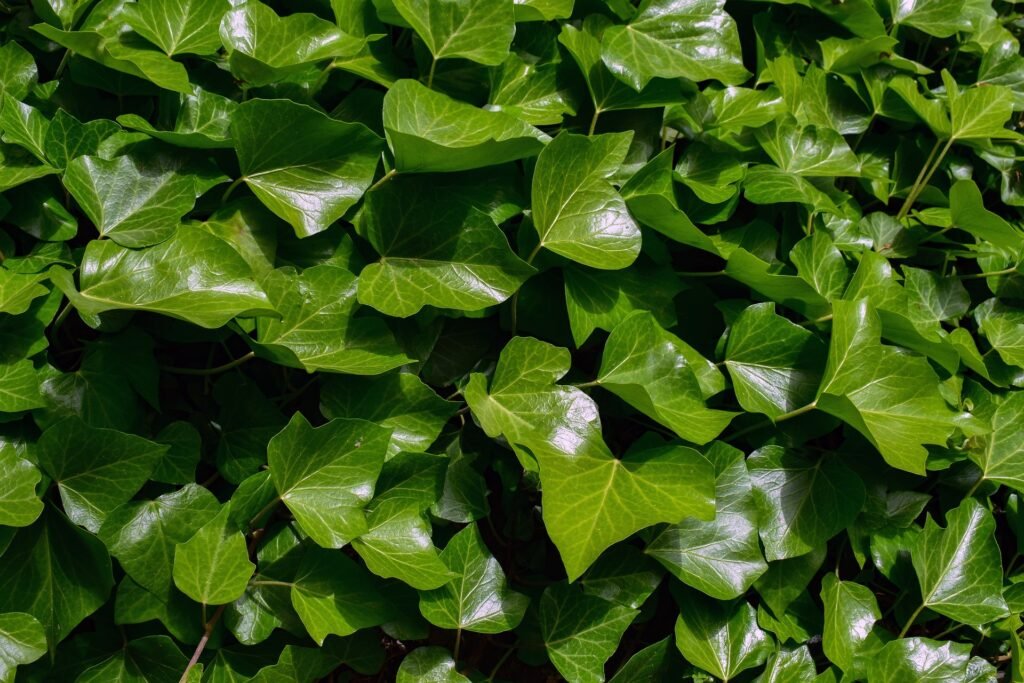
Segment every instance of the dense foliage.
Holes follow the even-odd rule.
[[[176,683],[363,681],[642,683],[709,681],[916,683],[1022,681],[1021,615],[1024,603],[1024,245],[1021,146],[1024,76],[1015,3],[994,0],[526,0],[0,0],[0,681]]]

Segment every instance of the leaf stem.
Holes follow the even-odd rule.
[[[497,674],[508,659],[515,651],[515,647],[509,647],[498,661],[485,681],[485,683],[493,683],[494,680]]]
[[[230,184],[222,196],[221,204],[225,204],[231,195],[238,186],[245,180],[245,176],[241,176]]]
[[[600,383],[597,379],[592,381],[571,385],[578,389],[582,389],[594,387],[600,385]]]
[[[727,275],[723,269],[718,271],[678,271],[676,274],[680,276],[697,278],[722,276]]]
[[[379,179],[368,188],[366,192],[367,194],[385,183],[397,175],[397,172],[394,168],[388,171]]]
[[[67,301],[64,307],[57,316],[52,325],[52,332],[55,333],[59,330],[69,315],[73,307],[70,301]]]
[[[833,319],[833,315],[834,314],[830,313],[819,317],[805,321],[801,323],[800,322],[800,326],[806,327],[825,322],[829,321]]]
[[[437,62],[436,57],[432,57],[431,65],[428,73],[427,86],[428,88],[432,88]]]
[[[588,131],[588,136],[592,136],[594,135],[601,110],[600,108],[595,107],[595,111],[590,123]]]
[[[902,639],[907,633],[914,622],[924,609],[926,606],[922,603],[911,615],[899,633],[897,637]]]
[[[511,309],[510,318],[511,334],[516,335],[518,320],[517,309],[519,294],[519,288],[512,296],[510,303]],[[525,261],[527,265],[531,265],[543,246],[543,242],[541,240],[530,253]]]
[[[461,627],[456,629],[456,637],[453,652],[453,659],[457,668],[461,646],[462,632]]]
[[[187,683],[191,669],[197,664],[199,659],[207,644],[217,623],[226,609],[227,605],[225,604],[218,607],[211,619],[204,624],[204,633],[199,642],[190,660],[178,683]]]
[[[816,409],[817,405],[816,400],[804,406],[783,414],[774,419],[774,423],[778,424],[779,423],[794,418],[812,411]]]
[[[187,368],[168,366],[161,366],[162,370],[172,373],[177,374],[199,376],[205,376],[219,374],[235,368],[247,362],[255,357],[255,352],[252,351],[240,357],[222,365],[212,368]]]
[[[957,275],[957,278],[962,280],[969,279],[979,279],[1013,274],[1018,272],[1018,269],[1016,266],[1007,268],[1001,270],[971,274]]]
[[[276,506],[282,500],[278,497],[274,497],[271,501],[258,511],[250,521],[248,525],[251,529],[261,517]]]
[[[249,582],[249,585],[254,586],[269,586],[286,587],[291,588],[296,584],[288,582],[273,580],[255,580]]]
[[[952,135],[935,158],[935,153],[942,141],[937,141],[918,176],[896,218],[901,221],[905,218],[920,194],[925,188],[946,155],[955,139]],[[934,162],[931,160],[934,156]]]

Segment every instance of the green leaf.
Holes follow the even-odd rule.
[[[2,100],[2,110],[0,110],[0,127],[3,131],[3,142],[19,145],[31,152],[38,159],[45,164],[48,160],[44,148],[44,142],[50,123],[43,114],[33,107],[22,103],[5,94]]]
[[[781,649],[770,657],[764,673],[758,683],[814,683],[816,679],[816,669],[814,661],[809,651],[805,646],[794,650]]]
[[[1024,393],[1016,392],[1006,397],[998,406],[992,416],[991,433],[978,438],[976,447],[969,451],[970,458],[982,469],[982,479],[1006,485],[1018,491],[1024,491],[1024,475],[1021,468],[1024,467],[1024,435],[1019,428],[1024,415]]]
[[[779,446],[767,446],[750,455],[747,462],[760,514],[759,534],[765,549],[765,558],[771,561],[801,556],[820,547],[853,522],[865,501],[865,490],[860,478],[833,455],[826,455],[814,461],[808,460]]]
[[[223,506],[219,513],[195,532],[186,542],[175,545],[173,562],[173,578],[175,586],[190,598],[205,605],[218,605],[231,602],[242,596],[256,566],[249,560],[245,537],[231,524],[228,506]]]
[[[249,266],[227,243],[197,228],[179,226],[170,239],[155,246],[139,250],[126,249],[110,241],[91,241],[85,250],[78,290],[69,271],[54,266],[48,275],[82,314],[94,315],[113,310],[135,310],[159,313],[208,328],[219,327],[238,315],[261,315],[274,314],[266,295],[253,281]]]
[[[160,243],[173,236],[183,216],[193,208],[197,192],[196,179],[183,164],[181,158],[158,154],[137,155],[129,154],[110,160],[92,156],[81,156],[68,162],[63,183],[103,237],[109,237],[121,246],[137,248]]]
[[[189,484],[178,490],[162,495],[151,501],[127,502],[107,516],[97,534],[128,575],[138,584],[156,595],[164,595],[171,587],[175,546],[187,541],[218,514],[220,505],[214,496],[205,489],[195,484]]]
[[[758,129],[756,133],[758,141],[766,153],[781,170],[803,177],[829,177],[849,175],[859,175],[859,162],[841,135],[830,129],[813,126],[801,126],[793,119],[784,119],[779,122]]]
[[[529,604],[528,597],[510,589],[500,564],[491,554],[475,525],[471,524],[453,537],[441,554],[441,559],[454,575],[451,581],[437,589],[421,593],[419,605],[421,614],[431,623],[440,628],[463,630],[479,633],[500,633],[514,629],[522,619]]]
[[[954,225],[968,232],[977,238],[1011,250],[1017,253],[1024,249],[1024,235],[1019,228],[1014,227],[997,214],[986,210],[981,193],[974,181],[966,180],[959,180],[950,187],[949,197],[951,218]]]
[[[716,484],[715,492],[716,514],[712,521],[692,519],[664,529],[647,545],[645,552],[657,560],[681,581],[717,599],[724,600],[741,596],[767,569],[758,541],[758,511],[753,495],[752,483],[742,452],[716,441],[706,453],[715,468]]]
[[[397,674],[397,683],[469,683],[470,679],[458,673],[455,662],[447,650],[439,647],[419,647],[404,658]]]
[[[382,144],[378,137],[364,125],[336,120],[310,107],[284,100],[251,100],[240,104],[232,117],[230,130],[237,150],[242,178],[263,204],[293,227],[300,238],[324,231],[353,205],[371,184]]]
[[[100,541],[68,520],[59,510],[49,506],[34,524],[19,530],[5,552],[0,567],[0,613],[24,612],[36,618],[45,630],[47,647],[50,651],[86,618],[105,604],[113,586],[110,558]]]
[[[995,522],[988,510],[973,498],[966,498],[957,508],[946,513],[947,526],[941,529],[931,517],[926,521],[924,530],[910,550],[915,572],[921,589],[923,606],[959,622],[970,624],[983,624],[1005,616],[1009,612],[1002,594],[1002,572],[999,551],[995,538]]]
[[[10,527],[23,527],[31,524],[40,516],[44,506],[36,493],[36,488],[43,477],[34,464],[21,456],[14,446],[0,441],[0,524]]]
[[[921,683],[937,683],[949,681],[966,681],[971,649],[971,645],[947,641],[939,641],[926,638],[908,638],[891,641],[870,662],[867,672],[867,678],[873,682],[886,683],[900,683],[911,680]]]
[[[383,465],[391,430],[362,420],[336,419],[314,429],[300,413],[295,413],[286,427],[271,440],[268,446],[268,461],[272,479],[279,496],[305,531],[317,543],[326,548],[340,548],[368,530],[364,508],[372,497],[375,483]]]
[[[443,399],[414,374],[401,372],[373,378],[343,377],[329,378],[321,392],[321,410],[329,418],[352,418],[370,421],[393,431],[387,451],[390,457],[401,451],[421,452],[428,449],[438,437],[444,425],[457,412],[457,404]]]
[[[740,44],[735,22],[724,10],[724,2],[717,0],[645,0],[627,25],[607,28],[602,43],[602,59],[612,72],[639,92],[653,78],[684,78],[694,81],[715,79],[727,84],[737,84],[747,79],[749,75],[742,63]]]
[[[472,311],[503,302],[511,296],[534,271],[511,251],[506,237],[485,212],[456,196],[439,201],[436,184],[426,176],[396,177],[368,194],[360,220],[360,229],[380,255],[380,260],[367,266],[360,274],[358,294],[360,302],[391,316],[407,317],[418,312],[423,306]]]
[[[798,203],[809,207],[817,212],[840,213],[832,199],[804,177],[766,164],[759,164],[749,168],[745,177],[743,185],[745,198],[754,204],[765,205],[784,203]]]
[[[1004,127],[1012,115],[1013,105],[1013,95],[1009,89],[1001,86],[989,85],[982,87],[971,87],[962,92],[945,70],[942,77],[946,85],[952,126],[950,142],[1007,138],[1019,138],[1019,134]]]
[[[828,574],[822,579],[821,597],[824,607],[824,626],[822,646],[830,661],[852,677],[862,676],[874,657],[884,644],[884,637],[875,624],[882,618],[876,598],[869,588],[853,581],[840,581],[835,574]]]
[[[587,572],[581,580],[585,592],[638,610],[658,587],[664,574],[660,567],[634,547],[627,545],[616,545],[607,551]]]
[[[30,152],[18,146],[6,144],[0,144],[0,192],[4,192],[36,179],[57,173],[57,169],[45,164],[40,163]]]
[[[0,681],[7,683],[13,681],[18,665],[29,664],[41,658],[47,651],[46,635],[40,622],[31,615],[23,613],[0,613]]]
[[[763,663],[773,648],[772,638],[757,625],[755,609],[743,600],[733,604],[715,602],[693,591],[686,591],[680,599],[680,614],[675,627],[676,645],[686,659],[702,669],[724,680],[730,680],[738,673]]]
[[[384,578],[396,578],[419,590],[432,590],[447,583],[453,577],[431,541],[431,526],[425,511],[440,498],[443,485],[445,458],[431,454],[403,453],[391,458],[385,463],[378,481],[374,499],[367,507],[367,532],[352,541],[353,547],[373,573]]]
[[[669,683],[678,672],[680,666],[679,657],[670,637],[667,637],[639,651],[628,660],[616,673],[609,683],[629,683],[633,681],[643,681],[647,683]]]
[[[833,331],[826,370],[818,393],[817,406],[847,422],[873,443],[888,463],[899,469],[924,475],[927,455],[924,444],[943,445],[952,432],[956,415],[947,405],[939,391],[938,378],[925,359],[879,343],[881,330],[878,316],[865,298],[855,302],[837,301],[833,303],[834,311]]]
[[[220,39],[227,51],[231,72],[250,86],[257,87],[288,80],[314,80],[319,74],[315,64],[332,58],[353,56],[363,49],[366,40],[345,34],[335,25],[312,14],[296,13],[280,18],[269,6],[255,0],[246,0],[233,4],[220,22]],[[266,129],[273,132],[277,127]],[[273,122],[265,122],[269,127]]]
[[[910,2],[889,0],[888,5],[893,24],[910,26],[931,35],[941,38],[950,37],[960,30],[969,30],[970,25],[964,13],[964,3],[960,0],[910,0]]]
[[[624,632],[638,615],[638,611],[583,593],[576,587],[561,582],[547,588],[540,599],[539,614],[541,636],[549,658],[557,670],[569,681],[576,683],[599,683],[604,680],[604,665],[616,650]]]
[[[383,321],[372,317],[357,316],[356,278],[345,269],[330,265],[320,265],[307,269],[300,274],[282,270],[272,271],[261,282],[273,307],[281,315],[281,319],[259,318],[257,325],[259,347],[278,363],[311,371],[319,370],[362,375],[380,374],[410,362]]]
[[[39,441],[39,460],[42,468],[58,486],[64,508],[71,520],[96,533],[107,516],[119,506],[131,499],[146,482],[169,447],[132,435],[113,430],[92,428],[78,418],[72,417],[57,423],[45,431]]]
[[[384,586],[360,565],[341,552],[312,547],[305,551],[290,591],[292,604],[312,638],[321,646],[328,635],[346,636],[364,628],[375,626],[395,618],[397,614],[384,593]]]
[[[631,132],[587,137],[568,134],[559,135],[539,155],[533,179],[533,217],[539,240],[537,250],[543,247],[562,256],[595,268],[613,270],[628,267],[636,258],[641,245],[640,228],[629,214],[625,202],[608,180],[624,162],[632,136]]]
[[[485,167],[536,155],[549,138],[544,133],[513,116],[504,112],[483,110],[433,91],[416,81],[405,79],[396,82],[385,95],[383,107],[383,124],[388,142],[395,157],[395,169],[398,173],[449,172]]]
[[[510,44],[515,33],[515,19],[512,0],[442,0],[430,6],[411,0],[393,0],[395,8],[421,38],[435,60],[447,58],[463,58],[482,64],[494,66],[500,64],[508,54]]]
[[[752,305],[744,310],[732,325],[729,336],[725,363],[733,382],[733,387],[740,405],[747,411],[764,413],[773,419],[802,407],[813,401],[825,362],[826,347],[814,334],[776,314],[773,303]]]
[[[0,412],[14,413],[43,407],[46,403],[40,392],[40,377],[29,360],[19,362],[0,364]]]
[[[157,129],[147,120],[137,114],[124,114],[117,117],[117,122],[126,128],[143,132],[152,137],[168,144],[180,147],[200,149],[233,148],[233,141],[230,136],[230,124],[238,105],[234,101],[212,92],[196,87],[191,94],[182,94],[172,130]],[[96,123],[110,123],[108,122],[91,122],[86,126]]]
[[[47,157],[57,168],[66,169],[70,161],[81,156],[96,154],[103,140],[118,132],[118,126],[112,121],[100,119],[83,123],[61,108],[54,115],[46,131],[44,138],[44,149]]]
[[[38,72],[33,56],[18,42],[11,40],[0,46],[0,92],[19,101],[26,97],[37,80]]]
[[[204,55],[216,53],[222,47],[218,29],[221,19],[232,6],[227,0],[174,0],[167,2],[160,0],[142,0],[125,7],[124,13],[125,19],[132,29],[159,47],[169,56],[180,54],[195,54]]]
[[[572,103],[571,94],[563,87],[560,67],[557,63],[530,64],[517,55],[509,55],[492,74],[488,108],[497,111],[503,111],[534,125],[555,125],[561,123],[565,114],[575,114],[575,108]]]
[[[189,661],[171,638],[161,635],[143,637],[126,643],[124,647],[107,660],[86,670],[76,679],[76,683],[99,683],[103,681],[129,681],[133,683],[160,683],[171,680],[185,670]],[[197,676],[190,673],[186,681],[197,680]]]
[[[841,297],[847,286],[849,279],[849,270],[842,255],[826,232],[818,231],[796,243],[790,253],[790,259],[796,267],[799,276],[807,282],[825,299],[832,300]]]
[[[650,313],[643,312],[632,315],[617,326],[608,338],[596,384],[614,393],[653,419],[670,428],[682,438],[702,445],[718,436],[735,416],[733,412],[707,408],[704,401],[708,392],[704,390],[707,373],[717,375],[717,369],[684,342],[662,328]]]

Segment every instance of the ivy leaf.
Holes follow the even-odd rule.
[[[227,243],[198,228],[179,226],[171,238],[155,246],[139,250],[126,249],[110,241],[91,240],[85,251],[78,290],[69,272],[56,266],[49,271],[50,278],[80,312],[87,315],[95,315],[112,310],[138,310],[160,313],[208,328],[219,327],[239,314],[274,314],[265,294],[253,281],[250,267]]]
[[[993,85],[969,88],[962,92],[948,73],[944,70],[943,79],[946,86],[952,125],[952,130],[949,142],[1009,138],[1017,138],[1019,134],[1004,127],[1012,114],[1013,96],[1009,88]]]
[[[50,123],[43,114],[33,107],[17,101],[6,94],[2,99],[2,110],[0,110],[0,127],[3,131],[3,142],[19,145],[29,151],[44,164],[48,161],[44,148],[44,140]]]
[[[964,13],[964,3],[958,0],[951,2],[944,2],[940,0],[912,0],[908,2],[895,2],[891,0],[888,4],[892,17],[892,24],[910,26],[933,36],[944,38],[954,35],[958,30],[965,30],[968,26],[967,18]]]
[[[220,506],[214,495],[194,483],[161,496],[151,501],[126,503],[109,514],[97,534],[128,575],[138,584],[156,595],[164,595],[171,588],[175,546],[187,541],[218,514]]]
[[[33,366],[32,362],[27,360],[14,363],[0,364],[0,412],[14,413],[43,407],[46,403],[40,392],[40,378]]]
[[[113,430],[92,428],[79,419],[72,417],[57,423],[45,431],[39,441],[39,458],[41,467],[57,483],[64,508],[71,520],[96,533],[107,516],[119,506],[131,499],[146,482],[169,447],[132,435]]]
[[[36,488],[43,476],[35,465],[20,455],[16,448],[0,441],[0,524],[10,527],[24,527],[33,523],[43,511],[43,503],[36,494]]]
[[[814,461],[807,460],[779,446],[766,446],[748,457],[748,465],[760,514],[759,533],[764,546],[766,559],[772,561],[800,556],[820,547],[853,522],[864,503],[865,491],[859,477],[833,455],[827,455]]]
[[[638,611],[583,593],[576,587],[561,582],[547,588],[540,599],[539,616],[541,634],[548,656],[555,667],[566,679],[575,683],[599,683],[604,680],[604,665],[614,652],[624,632],[638,615]]]
[[[684,78],[694,81],[713,79],[729,84],[737,84],[747,79],[748,73],[742,64],[738,32],[732,17],[724,11],[724,3],[719,0],[645,0],[627,25],[607,28],[602,44],[602,57],[609,70],[639,92],[653,78]]]
[[[21,613],[0,613],[0,681],[7,683],[13,680],[18,665],[29,664],[41,658],[47,651],[46,634],[38,620],[29,614]]]
[[[127,128],[145,133],[149,136],[173,146],[200,149],[233,148],[233,141],[230,136],[230,124],[238,105],[234,101],[212,92],[196,87],[192,93],[181,95],[173,129],[169,130],[157,129],[147,120],[137,114],[123,114],[117,117],[117,122]],[[110,124],[110,122],[101,120],[92,122],[85,126],[97,124]]]
[[[175,586],[190,598],[205,605],[219,605],[229,603],[241,597],[255,569],[255,565],[249,560],[245,537],[231,524],[228,506],[223,506],[220,511],[185,542],[177,545],[174,550],[173,569],[173,578]]]
[[[1024,478],[1021,473],[1024,466],[1024,435],[1018,427],[1024,417],[1024,393],[1016,392],[1006,397],[998,406],[992,416],[992,432],[979,438],[978,447],[970,450],[969,455],[982,471],[982,479],[1006,485],[1018,491],[1024,491]]]
[[[872,681],[883,683],[895,683],[906,680],[912,680],[924,683],[958,680],[967,680],[967,670],[971,649],[970,645],[948,641],[938,641],[926,638],[908,638],[895,640],[886,645],[869,663],[867,677]]]
[[[488,214],[464,201],[439,201],[435,184],[424,177],[396,177],[368,194],[360,220],[360,229],[381,256],[380,260],[365,267],[359,277],[359,301],[389,315],[406,317],[416,313],[425,305],[451,309],[473,311],[506,301],[535,270],[512,253],[505,236]]]
[[[1002,572],[998,546],[995,539],[995,522],[986,508],[973,498],[966,498],[956,509],[947,513],[947,525],[945,529],[939,527],[931,517],[926,521],[924,530],[910,550],[915,571],[921,590],[923,606],[959,622],[970,624],[983,624],[1005,616],[1009,611],[1002,595]]]
[[[333,418],[354,418],[370,421],[393,430],[387,451],[390,457],[401,451],[421,452],[428,449],[438,437],[444,425],[457,412],[457,404],[443,399],[414,374],[401,372],[373,378],[345,377],[329,378],[321,392],[321,407],[326,416]]]
[[[106,602],[113,585],[110,558],[99,539],[74,524],[58,510],[49,507],[34,524],[19,530],[4,553],[4,560],[0,565],[0,613],[25,612],[39,621],[46,634],[47,649],[52,651],[74,628]]]
[[[368,530],[364,508],[373,495],[374,485],[383,465],[391,430],[362,420],[335,419],[316,429],[299,413],[295,413],[286,427],[271,440],[268,446],[268,461],[272,479],[278,494],[307,534],[322,547],[340,548]]]
[[[396,9],[422,39],[435,60],[447,58],[463,58],[482,64],[493,66],[500,64],[508,54],[510,44],[515,33],[515,19],[512,0],[468,0],[464,2],[453,2],[445,1],[429,6],[410,0],[393,0]]]
[[[389,144],[395,156],[395,170],[399,173],[445,172],[467,170],[495,165],[536,155],[550,138],[542,132],[508,113],[480,109],[431,90],[415,80],[403,79],[391,86],[383,100],[383,124]]]
[[[28,94],[38,78],[38,72],[35,61],[31,53],[15,41],[7,41],[0,49],[0,92],[19,101],[23,100]]]
[[[731,599],[743,594],[767,569],[758,541],[758,512],[754,498],[751,478],[742,452],[716,441],[706,453],[715,468],[716,483],[715,492],[716,513],[713,520],[707,521],[692,519],[666,528],[647,545],[645,552],[657,560],[681,581],[719,600]]]
[[[679,600],[680,614],[675,627],[676,645],[686,659],[702,669],[724,680],[731,680],[736,674],[764,663],[773,648],[772,638],[757,625],[755,609],[743,600],[733,604],[716,602],[688,589]]]
[[[938,378],[925,359],[879,344],[880,324],[877,315],[865,298],[855,302],[833,301],[834,313],[833,331],[828,360],[816,405],[852,425],[876,446],[889,464],[906,471],[924,474],[927,455],[924,444],[944,444],[953,431],[955,414],[947,405],[939,392]]]
[[[517,55],[509,55],[492,74],[488,109],[509,113],[532,125],[553,125],[561,123],[565,114],[575,114],[575,108],[562,82],[560,66],[556,63],[530,64]]]
[[[628,212],[625,202],[608,181],[624,161],[632,136],[631,132],[587,137],[564,133],[551,142],[539,155],[533,179],[533,218],[540,242],[534,251],[544,248],[588,266],[608,270],[624,268],[634,261],[640,249],[640,229]]]
[[[370,185],[383,144],[375,134],[363,125],[333,119],[307,106],[284,100],[250,100],[239,105],[232,117],[230,130],[238,155],[241,177],[263,204],[293,227],[300,238],[321,232],[344,215]]]
[[[365,375],[379,374],[408,363],[410,359],[403,353],[385,323],[377,318],[357,316],[356,278],[345,269],[330,265],[318,265],[297,274],[280,269],[269,274],[261,282],[274,308],[282,315],[280,320],[267,317],[260,318],[257,323],[259,347],[280,364],[303,368],[310,372],[318,370]]]
[[[615,674],[609,683],[628,683],[632,681],[650,681],[650,683],[668,683],[680,668],[679,656],[671,638],[667,637],[639,651],[628,660]]]
[[[64,177],[64,184],[103,237],[108,237],[124,247],[143,247],[160,243],[172,236],[182,217],[192,209],[197,194],[195,177],[183,166],[180,158],[159,154],[119,156],[111,160],[90,156],[82,156],[69,161]]]
[[[848,175],[859,175],[859,162],[842,136],[831,129],[813,126],[802,126],[793,119],[785,119],[756,130],[758,141],[766,153],[779,168],[787,173],[803,177],[830,177]]]
[[[871,661],[884,644],[884,637],[875,624],[881,617],[876,598],[869,588],[852,581],[841,581],[833,574],[828,574],[822,579],[821,598],[824,604],[824,626],[822,646],[830,661],[852,677],[863,676]]]
[[[514,629],[522,619],[529,604],[527,597],[510,589],[501,566],[488,550],[475,524],[470,524],[451,539],[441,554],[441,559],[454,575],[450,582],[436,589],[421,593],[419,602],[420,612],[431,623],[441,628],[463,630],[479,633],[500,633]]]
[[[727,346],[725,364],[730,374],[739,403],[746,411],[764,413],[773,419],[804,406],[813,400],[819,384],[826,357],[826,346],[811,332],[775,314],[774,303],[752,305],[744,310],[732,325]]]
[[[662,328],[650,313],[642,312],[631,316],[617,326],[608,338],[596,384],[614,393],[650,417],[670,428],[682,438],[703,445],[720,434],[734,417],[735,413],[705,407],[705,388],[708,373],[719,373],[708,362],[684,342]]]
[[[447,650],[439,647],[419,647],[404,658],[397,674],[397,683],[469,683],[470,679],[458,673],[455,662]]]
[[[137,33],[158,46],[169,56],[180,54],[214,54],[221,46],[221,40],[217,29],[221,19],[231,6],[227,0],[174,0],[168,3],[157,0],[143,0],[124,7],[125,20]]]
[[[81,156],[94,155],[98,152],[101,143],[119,130],[115,123],[104,119],[100,119],[83,123],[61,108],[55,113],[46,130],[43,146],[48,159],[56,168],[66,169],[69,162]]]
[[[792,650],[781,649],[770,657],[764,673],[758,683],[780,683],[784,681],[788,683],[815,683],[817,676],[815,664],[809,650],[805,647]]]
[[[188,661],[171,638],[161,635],[144,637],[128,642],[121,650],[105,661],[84,671],[76,680],[82,683],[98,683],[102,681],[128,681],[144,683],[156,683],[160,681],[168,681],[186,668]],[[192,681],[194,676],[190,674],[187,680]]]
[[[310,546],[305,552],[290,591],[292,604],[310,635],[321,646],[329,634],[345,636],[362,629],[378,625],[396,617],[396,612],[384,594],[381,582],[343,553]]]

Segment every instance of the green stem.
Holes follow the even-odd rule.
[[[588,136],[594,135],[599,116],[601,112],[601,109],[595,107],[595,111],[593,116],[591,120],[588,132]]]
[[[1009,267],[1001,270],[971,274],[959,275],[956,277],[961,280],[968,279],[979,279],[991,277],[995,277],[1017,273],[1018,271],[1017,267]]]
[[[775,418],[774,421],[776,424],[799,416],[810,412],[816,409],[816,400],[802,407],[783,414]]]
[[[596,380],[577,384],[571,385],[578,389],[582,389],[594,387],[600,385],[600,381]]]
[[[55,334],[59,330],[69,315],[73,307],[72,306],[69,300],[53,322],[52,330]]]
[[[517,307],[519,295],[519,288],[513,295],[510,302],[511,308],[510,316],[511,332],[515,336],[517,329],[518,320],[517,311]],[[527,257],[526,261],[527,265],[531,265],[543,246],[543,241],[538,243]]]
[[[985,476],[981,476],[973,485],[967,492],[964,497],[965,499],[972,497],[980,486],[985,480]]]
[[[495,665],[487,679],[486,678],[486,683],[493,683],[494,679],[501,668],[509,658],[515,651],[515,647],[509,647]]]
[[[255,353],[251,351],[250,352],[223,365],[212,368],[185,368],[169,366],[161,366],[162,370],[172,373],[177,374],[199,376],[205,376],[219,374],[240,366],[255,357]]]
[[[899,638],[903,638],[907,633],[917,618],[925,608],[925,605],[922,603],[911,615],[897,636]]]
[[[374,183],[368,188],[367,193],[369,193],[394,177],[397,173],[396,169],[391,169],[382,176],[379,180]]]
[[[291,588],[295,584],[287,582],[274,580],[254,580],[249,582],[249,585],[254,586],[274,586]]]
[[[429,70],[427,82],[427,87],[431,88],[433,83],[437,62],[437,58],[432,58],[431,66]]]
[[[717,277],[726,275],[725,271],[719,270],[721,271],[712,271],[694,272],[680,271],[675,274],[677,275],[687,277],[699,278],[704,277]]]
[[[926,174],[931,163],[940,148],[941,140],[937,140],[930,151],[928,155],[908,193],[903,206],[902,205],[898,216],[904,215],[904,208],[908,211],[907,202],[912,200],[918,186]]]
[[[196,647],[194,652],[181,677],[178,683],[187,683],[191,669],[197,664],[199,659],[207,644],[217,623],[228,605],[224,604],[219,607],[210,620],[205,623],[204,628],[204,633]]]
[[[955,137],[950,137],[937,156],[925,175],[922,181],[919,173],[919,182],[916,181],[911,191],[897,215],[897,220],[903,220],[909,212],[918,197],[927,185],[945,157],[954,141]],[[933,148],[932,155],[929,156],[929,162],[936,149]],[[926,161],[925,169],[928,167],[928,162]],[[936,142],[937,147],[941,141]]]
[[[254,516],[250,521],[248,525],[250,528],[254,527],[256,523],[262,516],[275,507],[280,501],[280,497],[275,497],[258,512]]]
[[[833,319],[833,315],[834,314],[830,313],[814,319],[808,320],[800,324],[800,326],[807,327],[824,322],[829,321]]]
[[[458,628],[456,631],[456,637],[453,652],[453,659],[457,668],[461,647],[462,629]]]
[[[236,188],[245,180],[245,176],[241,176],[232,182],[228,187],[222,196],[221,203],[222,204],[226,203],[229,198]]]

